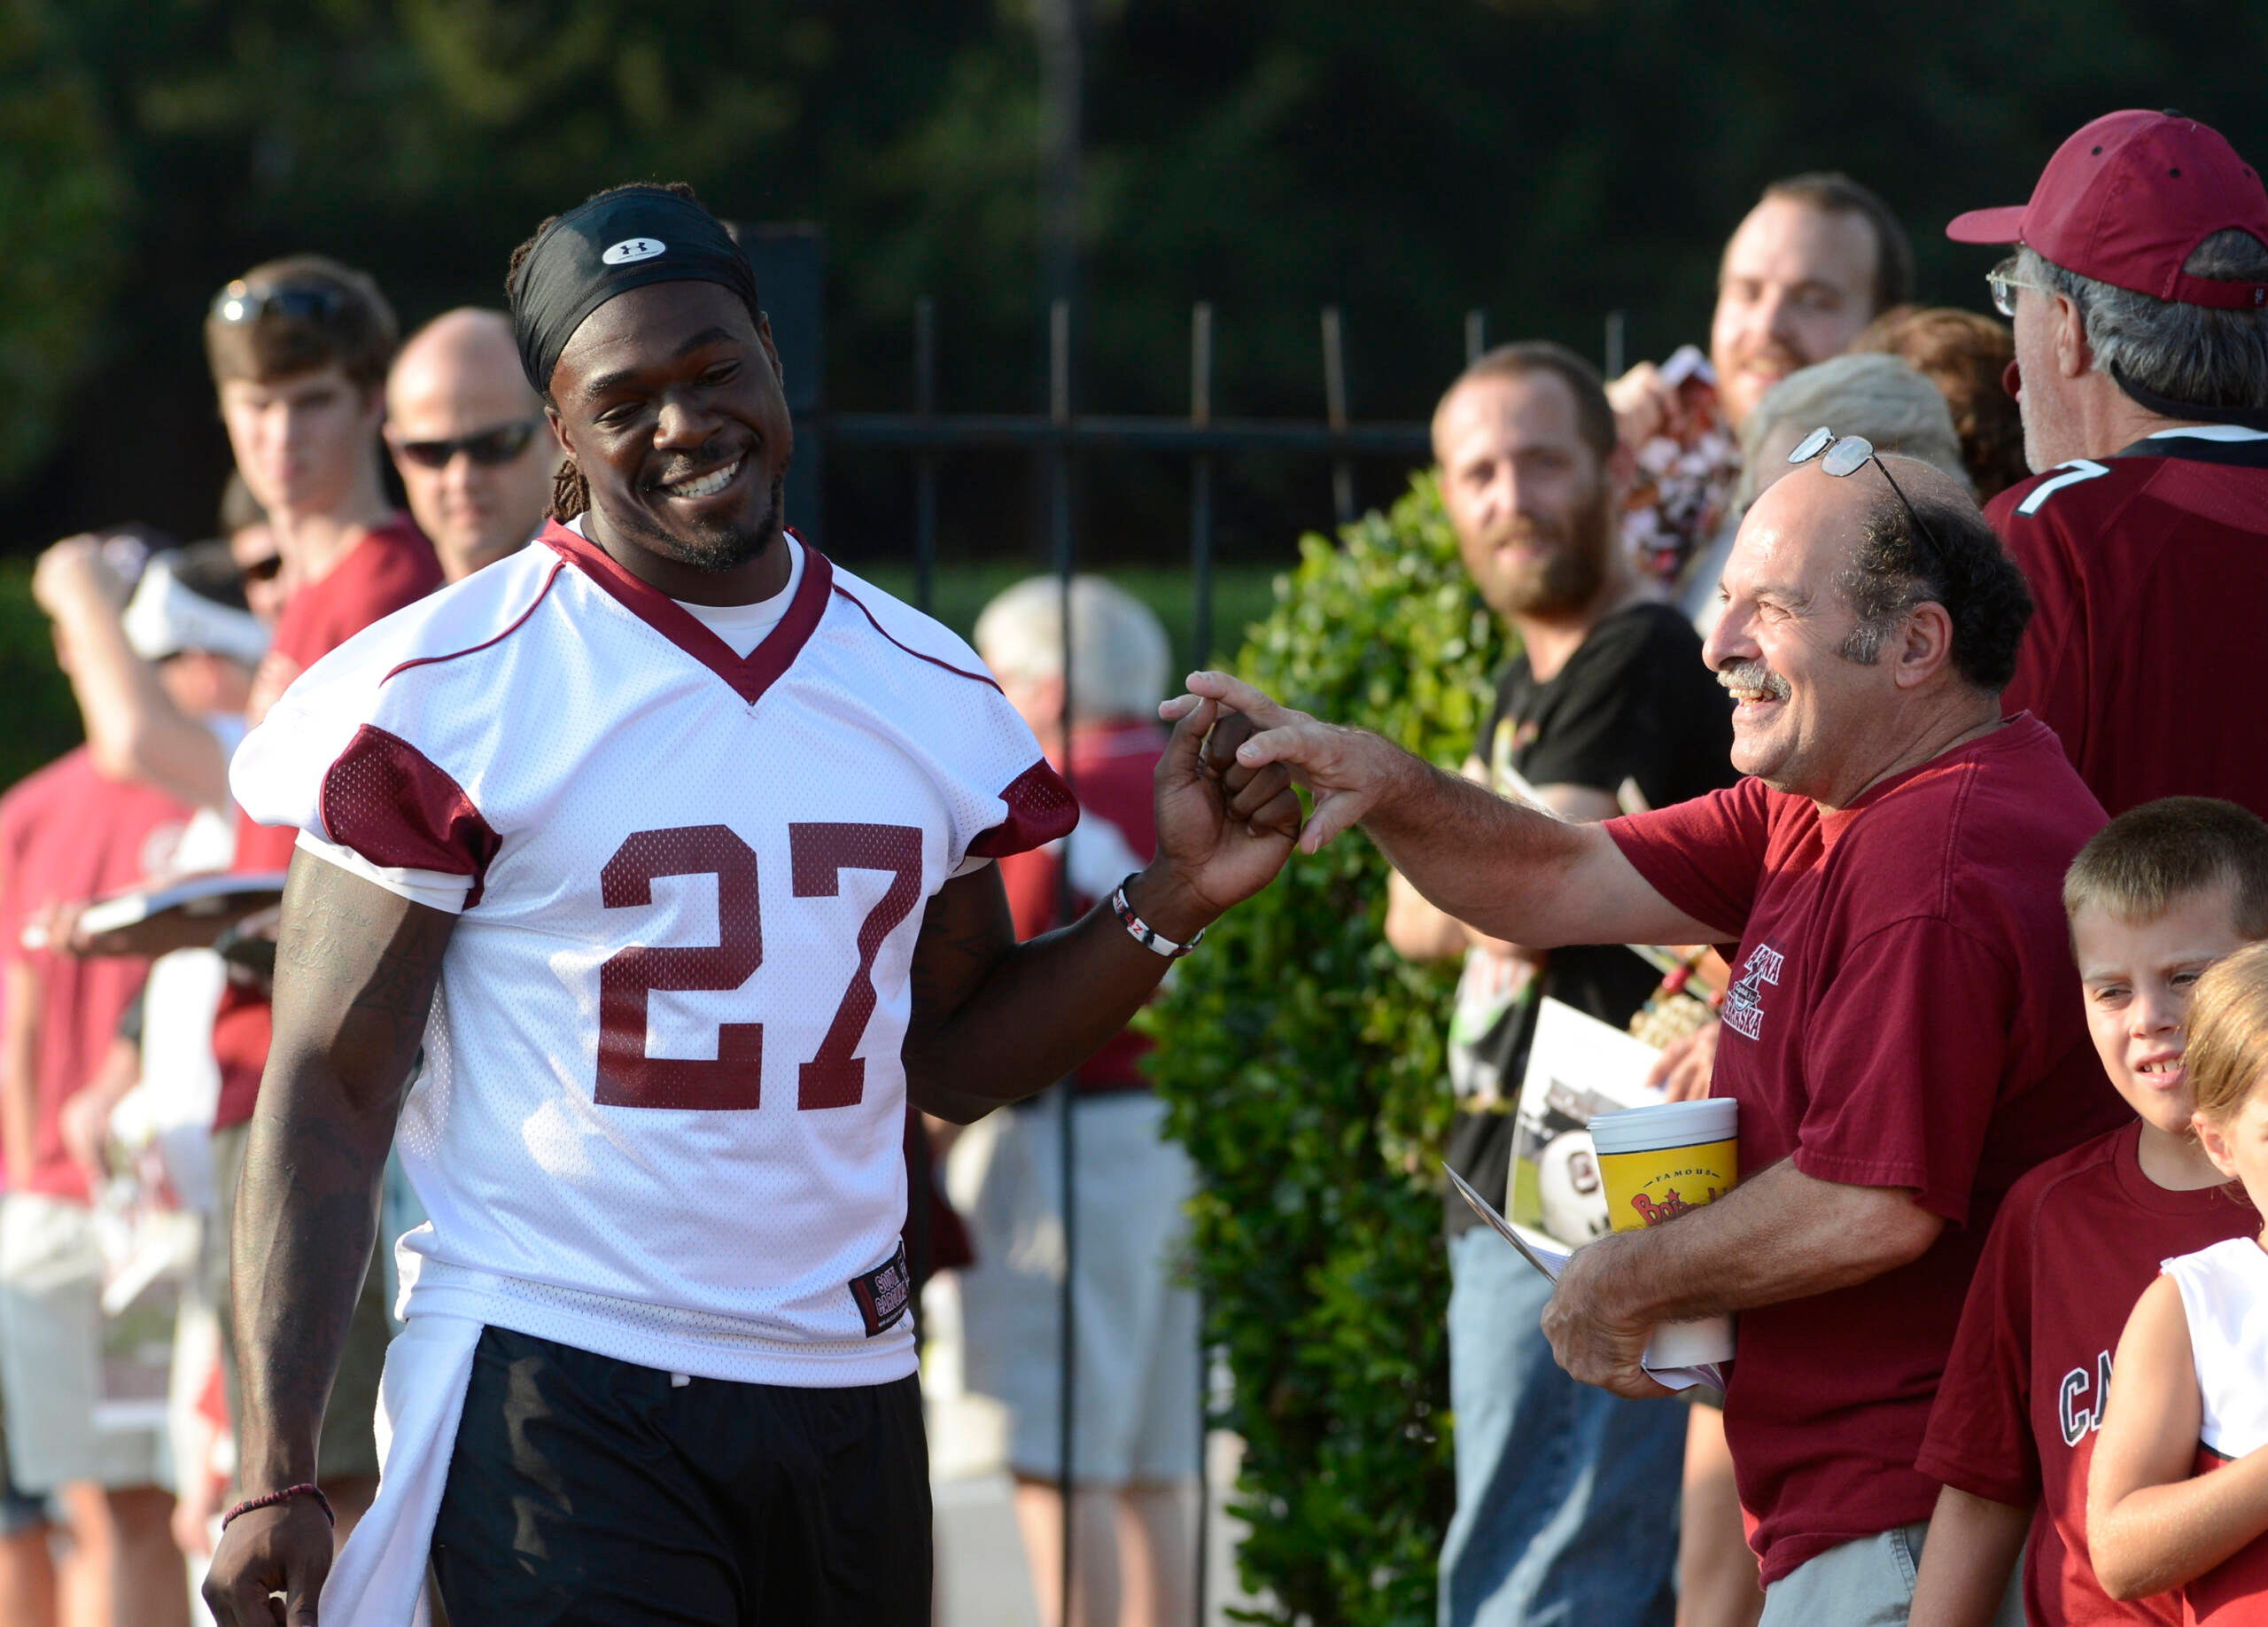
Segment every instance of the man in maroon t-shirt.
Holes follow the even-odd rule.
[[[206,351],[238,472],[267,513],[291,590],[255,679],[246,720],[255,726],[299,673],[363,628],[440,587],[443,574],[432,548],[408,515],[390,509],[378,463],[384,380],[399,333],[392,309],[369,276],[318,255],[299,255],[260,265],[223,288],[206,320]],[[374,1493],[377,1463],[371,1422],[388,1329],[380,1265],[374,1260],[326,1413],[319,1467],[344,1530]],[[227,1265],[237,1179],[272,1031],[267,988],[248,979],[231,982],[214,1020],[213,1043],[222,1081],[214,1126],[214,1164],[222,1233],[214,1265]],[[283,871],[291,861],[292,833],[239,818],[235,867],[239,871]],[[223,1312],[223,1351],[233,1416],[237,1415],[232,1318]]]
[[[1734,765],[1751,778],[1704,798],[1596,826],[1562,824],[1427,766],[1374,735],[1317,723],[1220,674],[1197,674],[1192,688],[1249,713],[1263,731],[1239,749],[1245,767],[1284,761],[1317,793],[1305,848],[1359,821],[1398,868],[1436,905],[1485,932],[1527,944],[1737,942],[1713,1094],[1739,1101],[1740,1187],[1667,1224],[1612,1235],[1574,1254],[1544,1319],[1557,1356],[1575,1376],[1634,1396],[1665,1394],[1639,1365],[1652,1327],[1664,1321],[1740,1312],[1739,1351],[1727,1390],[1726,1428],[1767,1590],[1767,1623],[1902,1620],[1936,1485],[1912,1467],[1988,1220],[2000,1197],[2023,1171],[2116,1122],[2119,1107],[2088,1047],[2059,905],[2062,869],[2104,817],[2045,727],[2027,717],[2003,721],[1999,701],[2029,609],[2020,577],[1972,502],[1945,476],[1912,460],[1868,458],[1797,469],[1751,508],[1723,573],[1724,615],[1704,653],[1736,699]]]
[[[2038,609],[2003,701],[2010,716],[2027,709],[2054,729],[2089,787],[2112,814],[2170,794],[2223,797],[2268,816],[2268,753],[2200,697],[2251,691],[2261,604],[2268,602],[2268,190],[2218,133],[2179,114],[2126,110],[2094,121],[2062,144],[2026,204],[1966,213],[1946,228],[1955,241],[2017,246],[1989,276],[1996,305],[2014,320],[2016,356],[2008,381],[2021,409],[2032,479],[2002,492],[1986,511],[2026,575]]]
[[[103,1263],[88,1172],[70,1151],[61,1120],[66,1102],[95,1084],[111,1058],[120,1018],[140,992],[147,965],[137,958],[81,959],[47,946],[44,920],[55,905],[120,889],[169,867],[190,811],[144,785],[104,779],[83,745],[22,782],[0,800],[0,1150],[4,1150],[7,1190],[0,1199],[0,1405],[15,1486],[55,1499],[68,1531],[66,1591],[117,1603],[121,1619],[143,1620],[167,1593],[178,1604],[182,1573],[167,1530],[173,1499],[158,1487],[153,1437],[137,1433],[105,1439],[95,1419],[101,1395]],[[43,1551],[15,1556],[42,1566]]]

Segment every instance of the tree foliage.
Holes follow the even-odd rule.
[[[1448,1296],[1437,1157],[1451,1110],[1441,1064],[1450,978],[1403,962],[1382,941],[1386,865],[1365,840],[1348,836],[1312,859],[1296,859],[1274,885],[1216,923],[1201,954],[1183,963],[1146,1018],[1161,1042],[1150,1065],[1171,1125],[1200,1170],[1194,1248],[1210,1340],[1226,1351],[1235,1390],[1223,1423],[1246,1442],[1237,1507],[1253,1529],[1239,1556],[1247,1589],[1273,1602],[1268,1620],[1366,1627],[1418,1627],[1433,1620],[1434,1566],[1451,1499],[1444,1320]],[[1491,673],[1506,654],[1496,626],[1472,589],[1432,480],[1420,477],[1388,515],[1371,514],[1332,541],[1309,534],[1269,618],[1253,630],[1236,670],[1291,705],[1369,727],[1446,766],[1463,759],[1480,725]]]
[[[55,19],[42,0],[0,0],[0,222],[5,222],[5,251],[0,253],[0,394],[8,401],[10,432],[0,440],[0,490],[37,468],[52,445],[63,397],[79,381],[94,351],[91,337],[123,259],[120,230],[126,191],[91,81],[69,52],[58,49]]]
[[[2217,123],[2257,160],[2268,148],[2268,9],[2192,0],[1915,0],[1859,43],[1762,7],[1692,6],[1670,0],[1424,0],[1388,8],[1345,0],[1088,0],[1080,399],[1097,411],[1185,410],[1191,304],[1216,307],[1217,411],[1317,415],[1323,401],[1317,307],[1344,307],[1351,408],[1358,416],[1421,416],[1462,356],[1464,312],[1487,308],[1495,337],[1555,337],[1596,355],[1607,311],[1627,310],[1631,355],[1656,355],[1705,332],[1719,246],[1764,180],[1800,169],[1839,166],[1881,189],[1914,230],[1925,298],[1978,306],[1991,252],[1947,245],[1937,229],[1960,208],[2023,199],[2058,138],[2111,106],[2176,105]],[[203,376],[197,324],[214,288],[260,257],[316,247],[372,269],[413,323],[454,302],[496,302],[506,253],[543,215],[619,179],[680,175],[738,218],[818,220],[830,243],[828,401],[864,410],[911,406],[913,299],[937,298],[943,404],[967,410],[1029,409],[1043,395],[1037,212],[1038,73],[1028,0],[683,0],[664,8],[597,0],[4,0],[8,18],[43,17],[31,63],[9,86],[74,86],[12,162],[53,144],[85,173],[121,175],[125,212],[114,230],[10,210],[14,230],[123,264],[114,292],[73,261],[43,339],[97,370],[62,423],[71,456],[13,499],[74,526],[132,512],[183,533],[207,527],[224,455]],[[1179,482],[1135,458],[1097,461],[1084,511],[1095,557],[1145,556],[1186,523]],[[1328,492],[1311,467],[1243,461],[1222,469],[1223,545],[1276,557]],[[833,534],[904,549],[911,509],[903,461],[867,454],[838,458],[828,488]],[[953,466],[943,518],[951,546],[1012,552],[1032,528],[1030,506],[1002,499],[998,462]],[[150,423],[146,436],[117,432],[120,399]],[[1402,473],[1370,466],[1371,496],[1390,496]],[[17,398],[16,440],[43,418]]]

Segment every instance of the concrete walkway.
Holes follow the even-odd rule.
[[[958,1302],[949,1275],[932,1283],[923,1303],[928,1336],[923,1367],[935,1504],[939,1627],[1039,1627],[1040,1620],[1012,1506],[1012,1482],[1003,1466],[1004,1418],[996,1403],[963,1392],[959,1378]],[[1236,1589],[1233,1555],[1243,1529],[1222,1512],[1241,1456],[1239,1438],[1216,1430],[1207,1444],[1208,1496],[1207,1627],[1230,1627],[1225,1608],[1250,1602]]]

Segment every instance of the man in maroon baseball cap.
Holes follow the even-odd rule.
[[[2268,602],[2268,195],[2258,175],[2216,130],[2177,113],[2124,110],[2091,121],[2056,149],[2027,203],[1961,214],[1946,230],[1955,241],[2016,246],[1987,276],[1996,306],[2014,321],[2016,359],[2007,380],[2020,406],[2032,479],[2003,491],[1986,511],[2028,578],[2038,606],[2005,706],[2035,712],[2057,731],[2082,776],[2111,814],[2177,792],[2224,797],[2268,814],[2268,759],[2212,707],[2210,697],[2249,689],[2260,604]]]

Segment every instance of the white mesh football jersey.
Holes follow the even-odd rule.
[[[373,625],[300,676],[234,759],[235,794],[256,821],[299,826],[302,845],[411,898],[460,911],[398,1142],[431,1224],[409,1236],[414,1301],[651,1366],[728,1380],[812,1386],[887,1382],[915,1366],[905,1303],[902,1046],[910,1013],[909,967],[923,902],[964,864],[1057,839],[1076,821],[1073,801],[975,655],[948,631],[805,549],[786,614],[747,658],[582,537],[553,525],[523,553]]]

